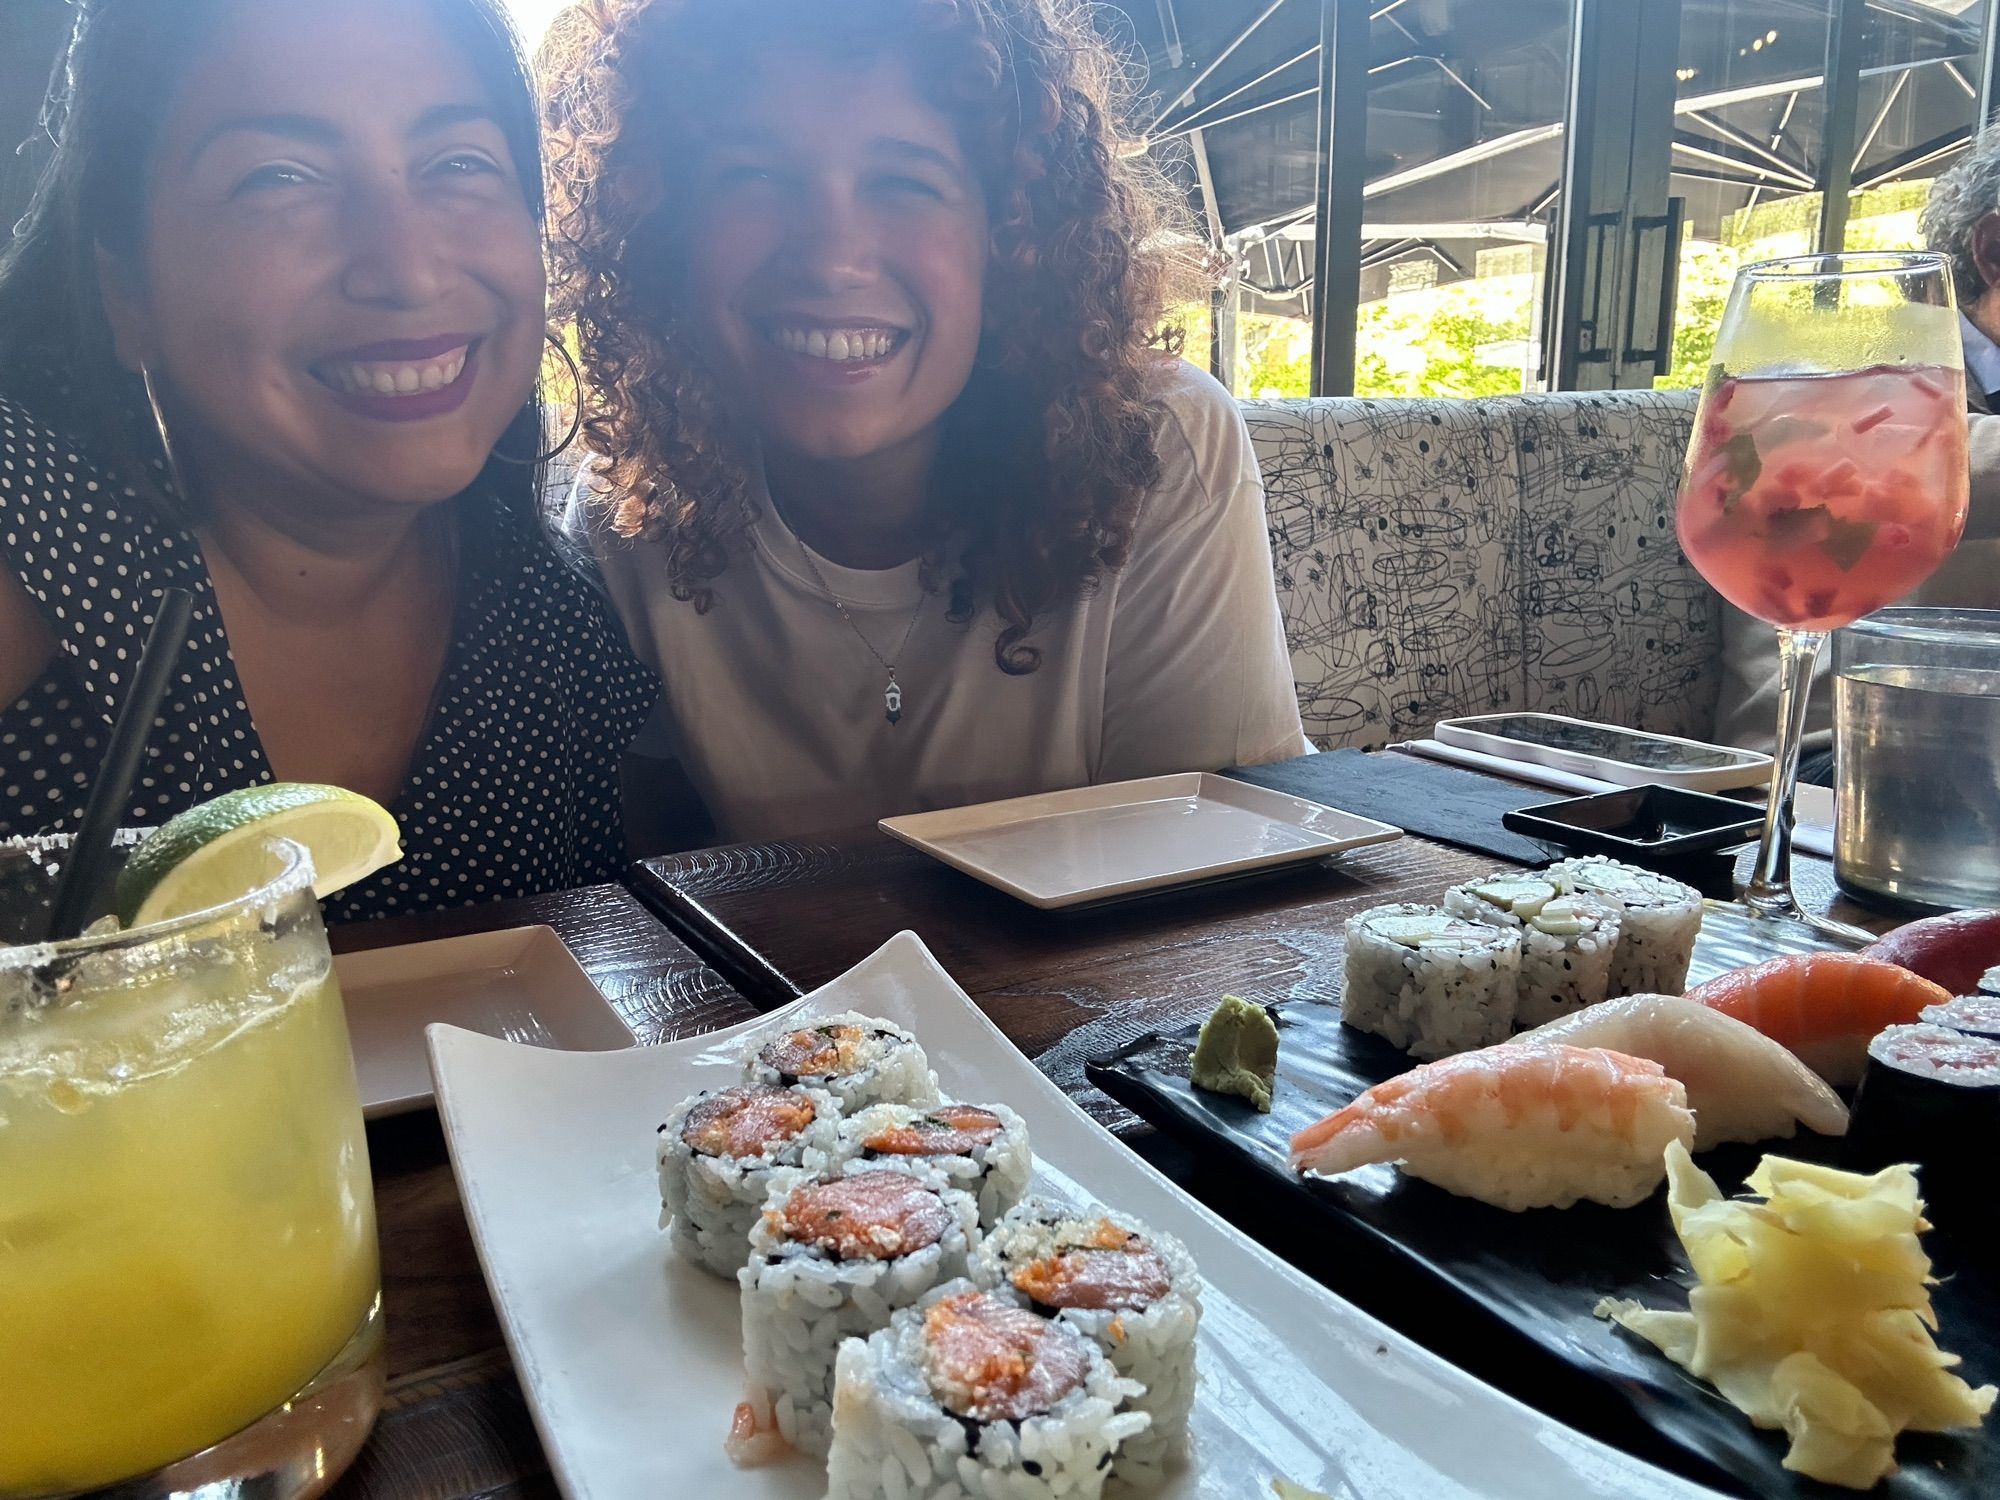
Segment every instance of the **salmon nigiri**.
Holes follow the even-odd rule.
[[[1299,1171],[1335,1175],[1373,1162],[1395,1162],[1408,1174],[1508,1210],[1570,1206],[1581,1198],[1625,1208],[1648,1197],[1664,1178],[1664,1153],[1668,1141],[1692,1142],[1695,1124],[1681,1083],[1667,1076],[1660,1064],[1601,1048],[1512,1044],[1463,1053],[1418,1067],[1378,1085],[1291,1139],[1292,1164]]]
[[[1857,1084],[1865,1066],[1869,1041],[1889,1026],[1916,1022],[1923,1007],[1952,998],[1942,987],[1896,965],[1855,953],[1822,952],[1787,955],[1718,976],[1689,991],[1686,997],[1745,1022],[1781,1044],[1833,1086]]]

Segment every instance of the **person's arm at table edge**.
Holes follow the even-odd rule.
[[[0,569],[0,708],[14,704],[45,671],[57,644],[48,626],[23,585],[4,569]]]
[[[1968,416],[1968,452],[1970,468],[1970,500],[1964,538],[1970,540],[2000,538],[2000,415],[1973,413]]]

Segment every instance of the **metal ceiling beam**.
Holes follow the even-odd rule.
[[[1722,139],[1738,146],[1773,167],[1792,175],[1810,180],[1811,166],[1792,162],[1756,141],[1753,137],[1726,122],[1702,111],[1690,111],[1685,117]]]
[[[1897,76],[1883,102],[1874,116],[1869,128],[1854,150],[1850,172],[1857,171],[1866,155],[1873,145],[1895,104],[1903,92],[1910,75],[1906,72]]]
[[[1270,0],[1265,9],[1240,32],[1177,94],[1163,105],[1155,118],[1156,123],[1191,98],[1207,80],[1285,4],[1287,0]],[[1144,134],[1153,135],[1150,127]]]
[[[1183,66],[1185,58],[1176,15],[1172,0],[1156,0],[1157,13],[1161,28],[1165,54],[1170,67],[1176,70]]]
[[[1419,62],[1428,63],[1440,70],[1447,78],[1484,110],[1490,113],[1493,106],[1466,82],[1442,57],[1434,52],[1422,51],[1405,54],[1374,66],[1370,70],[1371,74],[1382,74],[1393,68]]]
[[[1670,168],[1672,176],[1676,178],[1747,189],[1754,193],[1770,186],[1768,182],[1724,172],[1677,165]]]
[[[1773,131],[1769,147],[1775,153],[1781,145],[1801,95],[1795,91],[1787,96],[1786,102]],[[1752,189],[1746,207],[1754,209],[1761,196],[1764,187],[1760,184]]]
[[[1224,234],[1214,182],[1202,131],[1197,129],[1189,132],[1189,142],[1201,195],[1211,245],[1219,249],[1223,246]]]
[[[1868,177],[1855,185],[1857,190],[1867,190],[1884,184],[1905,173],[1927,165],[1968,145],[1972,132],[1968,125],[1940,134],[1886,162]]]
[[[1171,121],[1163,121],[1157,128],[1156,137],[1163,138],[1172,136],[1189,129],[1204,126],[1208,123],[1201,118],[1287,70],[1318,55],[1317,43],[1294,57],[1267,70],[1250,81],[1211,101],[1200,105]],[[1242,118],[1240,114],[1230,118]]]
[[[1718,145],[1705,145],[1687,138],[1683,132],[1676,131],[1672,146],[1674,152],[1693,159],[1728,168],[1747,174],[1752,181],[1780,181],[1802,192],[1811,192],[1816,184],[1813,178],[1787,165],[1780,170],[1773,170],[1746,156],[1732,153]]]
[[[1565,126],[1559,121],[1514,131],[1367,183],[1363,197],[1373,199],[1561,137]],[[1800,95],[1823,84],[1821,74],[1677,99],[1675,116],[1702,115],[1733,104],[1788,94],[1771,148],[1781,143]],[[1904,159],[1872,174],[1862,187],[1877,185],[1951,150],[1963,141],[1956,139],[1934,150],[1935,141],[1921,149],[1921,158]],[[1270,231],[1291,222],[1310,219],[1315,211],[1310,205],[1270,217],[1239,232]],[[1863,69],[1862,79],[1943,65],[1945,58]],[[1696,180],[1715,180],[1752,187],[1753,194],[1769,186],[1754,177],[1741,181],[1725,174],[1707,174],[1693,170],[1676,173]],[[1313,97],[1317,89],[1287,98]],[[2000,0],[1985,0],[1999,7]]]
[[[1415,239],[1420,240],[1492,240],[1513,243],[1546,241],[1549,229],[1545,223],[1521,219],[1486,221],[1449,221],[1406,223],[1364,221],[1361,230],[1363,240]],[[1299,243],[1309,242],[1314,234],[1313,225],[1308,221],[1287,226],[1277,231],[1275,237]]]

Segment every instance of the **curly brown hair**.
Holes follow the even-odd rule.
[[[610,496],[609,525],[620,534],[661,540],[672,595],[703,610],[751,524],[751,459],[685,329],[673,208],[707,101],[745,76],[759,54],[783,46],[865,57],[901,48],[934,104],[953,119],[986,198],[991,233],[982,340],[974,374],[950,411],[928,522],[958,548],[949,612],[962,623],[985,601],[1001,619],[995,661],[1010,674],[1035,670],[1041,652],[1025,643],[1038,617],[1085,592],[1126,561],[1141,500],[1161,469],[1147,367],[1179,350],[1179,331],[1160,326],[1164,308],[1199,274],[1169,233],[1186,225],[1186,202],[1144,153],[1125,150],[1119,123],[1134,75],[1092,28],[1082,0],[575,0],[543,43],[555,317],[573,327],[588,378],[585,431]]]

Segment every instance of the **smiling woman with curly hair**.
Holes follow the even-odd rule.
[[[803,832],[941,805],[1160,772],[1281,758],[1305,750],[1273,587],[1257,469],[1240,416],[1222,388],[1174,355],[1159,320],[1175,276],[1172,190],[1117,133],[1122,71],[1075,0],[577,0],[545,43],[557,314],[576,329],[589,385],[585,431],[598,457],[582,484],[613,587],[635,637],[666,677],[680,754],[723,834],[744,839]]]

